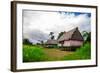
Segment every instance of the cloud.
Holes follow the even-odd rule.
[[[53,31],[53,28],[55,32],[68,31],[76,27],[79,27],[80,31],[84,31],[82,30],[86,31],[90,31],[90,16],[89,18],[87,14],[81,14],[77,16],[76,17],[74,13],[72,14],[67,14],[64,16],[62,16],[63,19],[60,20],[59,23],[57,23],[56,27],[50,28],[49,27],[50,31],[52,29]],[[59,27],[59,31],[58,29]],[[63,17],[64,17],[65,18],[63,18]]]
[[[38,11],[24,10],[23,13],[23,34],[24,38],[28,38],[30,41],[35,42],[39,40],[44,40],[49,39],[49,34],[50,32],[54,32],[56,34],[54,34],[57,39],[57,37],[59,32],[66,31],[68,31],[76,27],[79,27],[79,30],[82,31],[89,31],[87,32],[91,31],[90,26],[91,28],[91,18],[90,13],[84,13],[68,12],[52,12],[42,11]]]
[[[34,43],[38,43],[42,41],[46,41],[48,38],[49,40],[49,38],[48,34],[47,34],[43,32],[38,29],[35,29],[31,30],[27,30],[29,31],[22,33],[24,34],[24,38],[26,38],[30,40],[30,41]]]

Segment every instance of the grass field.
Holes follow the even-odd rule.
[[[87,43],[82,46],[83,47],[77,48],[79,49],[73,52],[71,51],[62,51],[57,48],[45,48],[41,46],[35,45],[23,45],[23,62],[32,62],[47,61],[51,61],[66,60],[75,60],[90,59],[91,57],[91,48],[89,43]]]
[[[24,45],[23,48],[23,62],[29,62],[42,61],[46,60],[45,57],[46,57],[42,47],[38,46],[33,45],[35,46],[28,45]]]

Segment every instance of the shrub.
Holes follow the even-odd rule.
[[[79,48],[76,53],[77,54],[79,55],[81,59],[90,59],[91,57],[91,47],[90,43],[88,43],[84,44],[81,48]]]
[[[57,44],[53,45],[45,45],[45,47],[52,49],[57,48],[58,50],[59,46],[58,48]]]
[[[35,46],[28,45],[24,45],[23,48],[23,62],[31,62],[40,61],[44,61],[45,59],[45,54],[42,47],[38,46],[33,45]]]
[[[80,59],[78,60],[85,59],[90,59],[91,57],[91,47],[90,43],[87,43],[85,44],[79,48],[77,48],[76,52],[72,54],[66,56],[65,55],[63,59],[66,60],[76,60]]]

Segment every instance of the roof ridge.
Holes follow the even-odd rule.
[[[58,41],[67,39],[67,40],[71,38],[73,34],[78,28],[77,26],[76,28],[72,29],[69,31],[68,32],[64,31],[65,32],[58,40]],[[67,36],[66,37],[66,35],[67,35]]]

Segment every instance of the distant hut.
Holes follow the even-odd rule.
[[[58,43],[57,40],[47,40],[46,44],[45,42],[46,47],[53,48],[55,45],[56,47]]]
[[[72,48],[70,49],[77,47],[79,47],[83,44],[84,40],[81,34],[78,29],[79,28],[74,28],[76,29],[73,29],[67,32],[64,32],[64,33],[58,40],[59,43],[58,46],[67,47]],[[75,49],[74,48],[74,50],[75,50]]]

